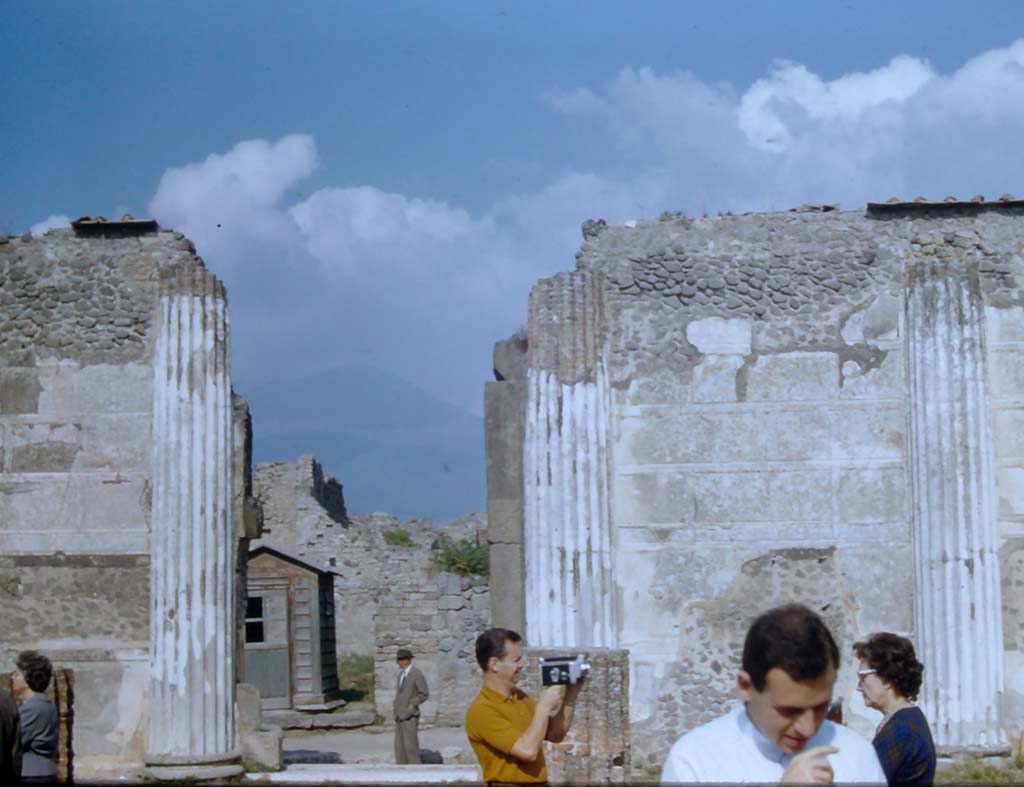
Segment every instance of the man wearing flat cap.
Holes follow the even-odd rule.
[[[421,764],[421,759],[418,738],[418,725],[420,713],[420,706],[429,696],[427,683],[422,673],[412,665],[413,655],[408,649],[398,649],[396,659],[399,670],[396,693],[393,707],[396,724],[395,735],[395,760],[397,764]]]

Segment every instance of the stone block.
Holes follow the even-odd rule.
[[[985,309],[986,336],[989,347],[995,347],[1001,345],[1024,343],[1024,308],[1017,306],[1005,308],[999,308],[988,306]]]
[[[152,411],[153,370],[148,364],[137,363],[88,365],[83,367],[65,362],[40,366],[39,377],[42,388],[39,398],[39,411],[40,415],[81,416],[92,414],[135,413],[149,416]]]
[[[277,727],[260,730],[239,730],[242,753],[242,762],[246,770],[268,771],[280,771],[282,766],[282,755],[283,731]]]
[[[691,376],[674,369],[659,368],[643,375],[637,375],[631,378],[625,391],[615,390],[615,395],[621,404],[630,405],[684,404],[690,400]]]
[[[837,411],[835,424],[834,457],[841,459],[903,461],[906,441],[906,414],[904,405],[900,403],[871,406],[849,406]]]
[[[12,423],[9,428],[10,473],[67,473],[74,467],[76,457],[81,450],[82,430],[80,424],[68,423]]]
[[[525,430],[526,382],[492,382],[485,385],[485,438],[487,462],[487,499],[516,500],[521,499],[523,484],[522,472],[523,444]]]
[[[909,502],[909,491],[906,472],[902,465],[864,468],[843,468],[839,471],[837,497],[839,523],[908,522]]]
[[[903,375],[903,355],[899,350],[895,349],[889,351],[880,366],[863,372],[860,365],[853,361],[846,361],[843,366],[842,384],[839,395],[841,399],[884,399],[905,398],[906,392]]]
[[[1011,517],[1024,516],[1024,467],[1000,467],[996,473],[996,489],[999,501],[999,517]]]
[[[508,628],[521,632],[525,631],[525,621],[524,590],[525,582],[522,546],[517,544],[493,544],[490,549],[490,575],[491,625]]]
[[[990,394],[993,398],[1024,399],[1024,351],[1004,347],[1002,348],[990,348],[988,356],[989,360]]]
[[[493,349],[493,367],[496,379],[500,381],[518,381],[526,379],[527,363],[527,342],[525,338],[513,337],[512,338],[496,342]]]
[[[794,352],[760,356],[749,368],[747,375],[747,401],[796,401],[807,400],[814,401],[831,400],[838,397],[839,368],[837,354],[825,352]]]
[[[23,414],[37,414],[39,409],[39,397],[41,390],[38,370],[33,367],[2,367],[0,371],[0,415]]]
[[[487,540],[493,543],[521,543],[523,536],[523,512],[521,499],[489,499],[487,506]]]
[[[744,363],[743,357],[734,355],[707,355],[702,362],[694,368],[691,392],[693,401],[699,403],[722,402],[737,402],[737,372]]]
[[[746,355],[751,352],[752,332],[752,321],[748,319],[723,319],[716,316],[690,321],[686,328],[687,340],[703,354],[727,354]]]
[[[23,475],[0,483],[0,521],[5,524],[0,533],[0,552],[47,552],[58,551],[116,552],[137,551],[147,543],[148,504],[148,480],[140,475],[114,474]],[[135,537],[136,533],[142,536],[141,542]]]
[[[1016,407],[996,404],[992,408],[993,427],[992,434],[994,454],[997,461],[1012,462],[1018,460],[1024,463],[1024,410]]]
[[[238,726],[240,732],[259,730],[262,723],[262,704],[259,690],[255,685],[239,682],[236,686],[236,702]]]
[[[613,521],[617,524],[668,524],[693,521],[696,507],[695,494],[687,474],[665,472],[656,473],[617,474],[614,479],[613,510]]]
[[[836,411],[829,405],[807,403],[803,405],[791,405],[784,407],[768,407],[758,410],[757,426],[764,444],[764,458],[770,461],[794,461],[827,460],[832,458],[833,433],[838,416]]]
[[[780,470],[759,469],[747,471],[695,474],[692,481],[697,512],[696,519],[701,522],[722,523],[774,522],[818,522],[831,520],[831,474],[829,470]]]
[[[764,451],[760,425],[761,419],[753,408],[725,412],[705,411],[685,411],[678,413],[647,413],[623,417],[620,423],[621,439],[614,444],[616,466],[636,464],[706,463],[756,461],[761,459]]]

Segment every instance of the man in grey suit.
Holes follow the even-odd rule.
[[[396,724],[395,735],[395,760],[397,764],[420,764],[421,760],[418,738],[418,725],[420,713],[420,706],[429,696],[427,683],[422,673],[412,665],[413,654],[407,649],[399,649],[396,655],[396,660],[400,671],[398,676],[396,694],[393,707]]]

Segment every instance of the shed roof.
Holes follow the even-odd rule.
[[[269,554],[277,558],[290,563],[299,567],[324,576],[335,576],[337,572],[333,572],[322,569],[314,564],[290,554],[266,545],[261,545],[249,551],[247,560],[250,560],[262,554]]]

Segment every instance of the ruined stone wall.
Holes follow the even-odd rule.
[[[293,463],[275,462],[255,466],[254,490],[264,509],[264,536],[252,545],[266,544],[335,573],[336,648],[339,658],[351,655],[374,656],[377,712],[389,722],[395,681],[394,654],[398,647],[410,647],[431,688],[431,697],[423,708],[423,723],[461,723],[461,715],[473,694],[466,694],[466,683],[475,689],[479,681],[471,646],[477,634],[491,624],[487,578],[463,578],[436,571],[430,557],[442,533],[454,539],[482,534],[487,522],[482,514],[473,515],[442,528],[433,528],[428,519],[402,523],[388,514],[346,514],[340,484],[325,473],[314,457],[304,456]],[[409,536],[409,545],[387,543],[384,535],[402,530]]]
[[[5,649],[12,654],[26,647],[39,647],[59,666],[72,668],[76,675],[75,747],[77,776],[142,760],[145,744],[142,697],[148,682],[150,461],[153,370],[151,364],[159,267],[194,258],[194,249],[180,234],[165,232],[122,238],[79,238],[70,230],[54,230],[39,238],[0,238],[0,523],[0,586],[4,587]]]
[[[1024,496],[1019,424],[1024,396],[1024,312],[1017,281],[1024,273],[1024,214],[1016,208],[928,209],[885,212],[798,212],[642,222],[630,227],[587,225],[577,269],[601,275],[605,285],[604,351],[614,406],[609,433],[616,592],[617,646],[631,650],[631,718],[638,764],[657,760],[679,734],[721,713],[729,705],[744,631],[755,613],[777,603],[800,600],[821,611],[839,637],[845,657],[854,639],[882,628],[916,637],[903,296],[907,264],[938,258],[976,272],[985,307],[990,400],[1003,562],[1004,620],[1010,705],[1022,698],[1020,572]],[[847,659],[837,684],[853,726],[867,733],[877,720],[856,695],[852,659]]]
[[[192,244],[178,232],[109,227],[87,238],[70,229],[53,230],[40,237],[0,238],[0,584],[4,601],[3,667],[23,648],[36,648],[47,654],[58,668],[72,668],[75,674],[76,713],[74,719],[75,774],[81,779],[134,773],[144,765],[148,720],[152,487],[154,359],[162,270],[203,268]]]

